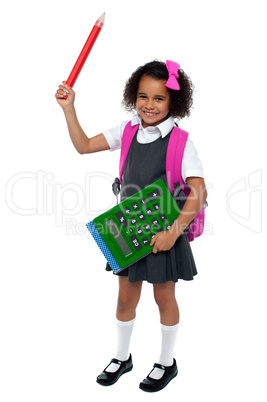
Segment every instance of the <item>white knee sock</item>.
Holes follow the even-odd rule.
[[[129,356],[129,351],[130,341],[134,324],[135,319],[134,319],[130,321],[123,322],[125,321],[119,321],[116,317],[117,337],[117,350],[115,358],[119,360],[124,361],[128,360]],[[119,365],[115,363],[111,363],[106,370],[106,371],[110,372],[114,372],[117,371],[120,366]]]
[[[162,338],[161,347],[161,351],[158,363],[163,365],[166,366],[171,366],[173,363],[173,352],[177,336],[178,331],[179,323],[173,326],[166,326],[162,324],[161,325]],[[164,372],[164,370],[156,368],[155,368],[149,376],[155,379],[159,379],[163,376]]]

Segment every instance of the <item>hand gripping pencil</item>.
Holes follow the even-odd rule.
[[[105,13],[99,17],[94,26],[77,60],[66,82],[67,86],[73,87],[74,84],[87,58],[100,32],[104,24],[105,14]]]

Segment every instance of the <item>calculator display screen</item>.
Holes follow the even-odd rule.
[[[117,226],[113,220],[111,219],[106,221],[106,224],[113,236],[117,242],[124,255],[127,256],[132,253],[131,249],[130,248],[120,232]]]

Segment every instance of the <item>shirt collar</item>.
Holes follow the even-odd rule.
[[[169,118],[161,123],[157,126],[150,126],[145,129],[142,126],[142,120],[139,114],[137,113],[135,114],[134,114],[131,121],[131,125],[133,126],[139,124],[141,129],[146,130],[146,132],[153,134],[159,132],[162,137],[163,138],[167,136],[170,132],[172,129],[174,125],[174,118],[170,116]]]

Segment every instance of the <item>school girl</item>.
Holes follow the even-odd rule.
[[[144,391],[155,392],[164,388],[178,373],[177,364],[173,355],[179,324],[179,310],[175,295],[175,284],[180,279],[190,281],[198,273],[185,229],[192,221],[205,202],[207,194],[205,186],[202,166],[192,141],[188,138],[182,159],[182,178],[191,191],[184,205],[181,213],[169,230],[156,234],[151,241],[153,252],[127,269],[119,273],[119,290],[116,315],[117,337],[117,350],[113,359],[97,378],[97,382],[104,386],[112,385],[124,374],[132,370],[133,366],[132,357],[129,352],[131,336],[136,316],[136,308],[140,298],[143,280],[153,284],[154,297],[159,309],[162,341],[157,361],[148,375],[138,386]],[[131,144],[124,167],[121,194],[121,200],[133,195],[137,188],[141,189],[159,179],[163,179],[167,185],[166,172],[166,153],[170,134],[175,124],[175,118],[180,119],[189,115],[193,100],[193,86],[190,79],[176,62],[153,61],[138,68],[127,81],[123,97],[123,105],[127,111],[135,111],[130,124],[137,126],[137,132]],[[80,154],[92,153],[107,150],[113,151],[120,148],[123,132],[127,122],[90,138],[85,134],[78,121],[74,105],[75,93],[64,81],[59,87],[56,93],[56,99],[64,112],[70,136],[74,146]],[[64,98],[67,92],[68,98]]]

